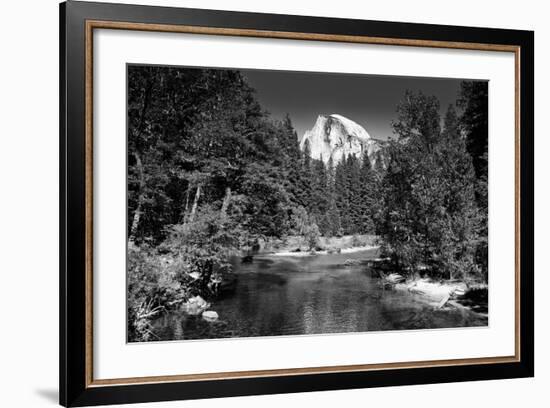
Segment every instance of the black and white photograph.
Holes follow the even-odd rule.
[[[273,336],[314,335],[412,329],[418,330],[489,326],[488,295],[488,81],[463,79],[384,76],[357,74],[127,64],[127,342],[137,342]]]
[[[495,0],[452,3],[398,0],[379,2],[338,1],[166,0],[31,0],[2,3],[2,58],[1,217],[2,324],[0,408],[98,407],[203,408],[392,408],[538,408],[548,399],[550,379],[550,341],[548,252],[550,223],[550,142],[546,120],[550,82],[550,26],[543,1],[503,4]]]

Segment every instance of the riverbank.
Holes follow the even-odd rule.
[[[221,338],[363,332],[374,331],[487,326],[487,316],[468,309],[453,306],[450,302],[459,301],[453,297],[445,306],[438,308],[438,296],[460,288],[457,282],[441,282],[424,280],[417,282],[403,280],[400,284],[387,286],[369,261],[384,262],[374,250],[345,254],[336,254],[290,258],[270,255],[259,255],[249,262],[234,258],[233,272],[237,278],[234,290],[226,295],[208,299],[190,298],[176,310],[161,314],[152,322],[152,330],[161,340]],[[392,275],[389,269],[386,276]]]
[[[487,316],[488,312],[488,285],[484,283],[469,284],[464,281],[452,280],[437,280],[426,277],[409,278],[396,272],[386,258],[378,258],[378,237],[373,235],[350,235],[339,237],[321,237],[315,250],[311,250],[306,247],[301,237],[291,236],[281,240],[269,241],[257,255],[273,257],[281,257],[306,258],[321,255],[339,255],[334,261],[345,267],[365,265],[372,269],[375,277],[380,279],[380,284],[384,287],[393,289],[399,292],[409,292],[419,301],[435,309],[450,309],[467,310]],[[341,255],[351,254],[349,258]],[[369,254],[363,257],[361,253]]]
[[[396,291],[407,291],[416,295],[425,303],[437,309],[451,308],[462,309],[467,309],[477,313],[486,315],[488,312],[488,284],[482,283],[471,285],[461,281],[434,281],[427,278],[411,280],[395,284],[394,287]]]
[[[343,254],[349,254],[369,250],[379,249],[378,237],[374,235],[349,235],[340,237],[320,237],[317,244],[313,249],[309,248],[302,237],[298,236],[291,236],[287,237],[283,240],[272,240],[267,242],[259,252],[259,254],[268,255],[290,257],[300,257],[316,255]]]
[[[314,250],[306,252],[286,251],[280,251],[271,253],[269,254],[273,256],[296,257],[303,257],[321,255],[328,255],[336,253],[341,254],[350,254],[370,250],[374,250],[379,249],[379,246],[362,246],[347,248],[340,249],[340,251],[330,250],[320,250],[318,251]]]

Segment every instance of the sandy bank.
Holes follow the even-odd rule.
[[[283,239],[270,239],[259,243],[259,250],[255,253],[249,253],[249,255],[283,256],[286,257],[305,257],[315,255],[340,254],[349,254],[379,248],[377,235],[349,235],[338,237],[320,237],[314,250],[310,250],[309,244],[300,236],[288,236]]]
[[[326,250],[302,252],[290,251],[281,251],[264,254],[266,255],[274,256],[295,257],[303,257],[321,255],[346,254],[354,253],[364,251],[370,250],[374,250],[379,248],[379,246],[370,246],[366,245],[368,246],[363,246],[347,248],[342,249],[338,252],[330,251]]]
[[[474,288],[469,287],[466,283],[462,282],[448,281],[433,281],[429,279],[419,279],[415,280],[396,284],[394,286],[396,290],[407,291],[419,295],[419,298],[436,308],[452,307],[457,308],[471,309],[470,307],[463,305],[461,300],[465,295],[467,296],[469,291],[476,290],[486,290],[488,285],[478,285]]]

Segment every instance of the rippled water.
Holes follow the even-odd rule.
[[[213,302],[210,309],[219,313],[219,321],[212,323],[204,321],[201,317],[190,316],[180,312],[173,312],[157,318],[153,323],[154,333],[162,340],[313,334],[391,330],[487,326],[487,317],[467,310],[449,309],[435,310],[433,306],[428,305],[417,295],[408,292],[382,288],[377,278],[364,265],[349,267],[343,265],[346,259],[367,259],[375,256],[375,251],[365,251],[352,254],[340,254],[299,257],[264,256],[255,258],[252,264],[235,263],[234,269],[239,278],[235,292]]]

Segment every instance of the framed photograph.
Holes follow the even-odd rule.
[[[533,270],[534,32],[524,31],[67,1],[60,6],[60,404],[78,406],[522,377],[534,376]]]

